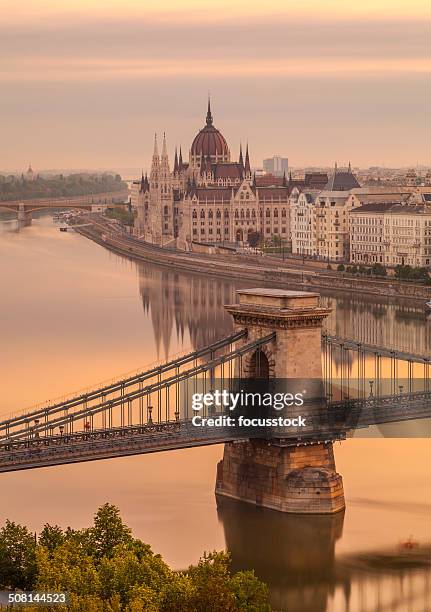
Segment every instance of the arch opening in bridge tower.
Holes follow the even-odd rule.
[[[255,351],[251,357],[249,367],[249,377],[253,379],[265,380],[269,380],[270,368],[268,359],[265,353],[260,348]]]

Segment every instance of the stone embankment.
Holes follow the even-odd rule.
[[[253,255],[207,255],[196,253],[188,253],[163,248],[143,242],[108,225],[105,220],[100,219],[96,220],[92,219],[92,226],[76,229],[82,234],[96,242],[115,252],[137,260],[173,267],[187,271],[255,282],[260,284],[284,287],[302,288],[307,290],[320,289],[365,294],[387,298],[401,298],[422,301],[431,299],[431,287],[389,279],[383,280],[344,275],[326,270],[310,269],[305,266],[279,263],[264,257],[259,258]]]

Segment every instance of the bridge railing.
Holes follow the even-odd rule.
[[[227,382],[233,378],[242,376],[242,360],[244,356],[275,338],[275,332],[266,336],[219,355],[215,354],[216,350],[223,348],[244,337],[246,332],[239,332],[230,337],[203,349],[204,353],[212,355],[209,360],[198,364],[196,353],[184,359],[181,365],[192,366],[182,370],[178,363],[174,362],[158,369],[156,373],[144,373],[130,385],[127,392],[124,385],[120,384],[120,392],[108,398],[99,390],[95,390],[93,398],[101,400],[91,404],[81,399],[73,402],[73,412],[70,412],[70,405],[63,404],[44,411],[42,415],[38,412],[37,417],[31,416],[8,423],[0,437],[0,444],[23,439],[31,439],[42,436],[65,435],[72,434],[80,427],[83,431],[108,430],[117,427],[123,428],[138,425],[186,421],[191,418],[190,396],[191,390],[198,388],[208,392],[213,388],[215,379]]]
[[[41,420],[45,425],[54,415],[65,413],[70,416],[81,409],[89,413],[93,402],[100,401],[97,405],[104,404],[118,397],[124,398],[130,388],[137,387],[140,391],[144,384],[154,379],[160,380],[162,376],[166,376],[172,371],[177,375],[184,366],[209,356],[211,360],[218,351],[222,351],[247,335],[246,330],[240,330],[207,346],[178,357],[167,363],[155,366],[146,371],[136,373],[108,384],[50,405],[43,406],[4,420],[0,422],[0,439],[13,436],[15,432],[21,431],[23,427],[29,430],[33,430],[35,426],[41,425]]]

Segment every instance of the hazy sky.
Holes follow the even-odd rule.
[[[260,165],[263,157],[278,153],[288,156],[292,165],[346,163],[363,166],[375,164],[396,165],[431,164],[430,138],[431,60],[431,1],[362,0],[353,4],[336,0],[197,1],[193,0],[79,0],[45,1],[29,0],[24,4],[2,0],[0,28],[0,170],[19,169],[31,162],[35,169],[70,167],[148,167],[154,132],[166,132],[171,152],[177,143],[187,151],[195,134],[204,122],[207,93],[211,92],[215,125],[222,131],[236,156],[240,140],[249,142],[253,165]]]

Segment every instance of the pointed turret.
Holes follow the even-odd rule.
[[[242,150],[242,145],[240,142],[240,148],[239,159],[239,163],[244,170],[244,164]]]
[[[160,172],[160,159],[158,151],[157,133],[155,134],[154,143],[154,147],[152,161],[150,176],[151,186],[154,189],[158,189],[159,184]]]
[[[182,153],[181,144],[180,147],[179,154],[178,169],[180,173],[183,169],[183,162]]]
[[[174,165],[174,166],[173,170],[174,174],[178,173],[178,160],[177,147],[175,147]]]
[[[166,140],[166,135],[164,132],[163,136],[163,140],[161,160],[161,174],[162,178],[165,183],[168,182],[168,181],[170,174],[169,160],[168,156]]]
[[[351,173],[352,173],[351,164],[350,160],[348,166],[348,172]]]
[[[287,186],[286,174],[284,170],[283,176],[283,180],[282,184],[284,188],[285,187]]]
[[[164,159],[168,158],[167,148],[166,141],[166,135],[164,132],[163,137],[162,155],[162,159]]]
[[[153,158],[154,161],[154,158],[159,158],[158,146],[157,137],[157,133],[155,133],[154,140]]]
[[[251,169],[250,165],[249,154],[248,144],[247,142],[245,161],[245,167],[244,167],[246,175],[251,175]]]

